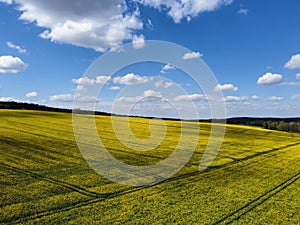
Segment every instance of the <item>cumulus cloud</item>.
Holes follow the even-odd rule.
[[[0,101],[5,102],[17,101],[19,101],[11,97],[0,97]]]
[[[173,99],[176,101],[207,101],[207,97],[205,95],[201,94],[192,94],[190,95],[183,95],[177,96]]]
[[[75,98],[76,102],[85,103],[92,103],[99,102],[99,100],[94,96],[87,96],[79,94],[78,94],[74,96],[74,100]]]
[[[143,97],[162,97],[161,92],[157,92],[153,90],[147,90],[145,91],[144,92],[144,93]]]
[[[123,97],[119,97],[116,101],[116,102],[121,103],[133,103],[137,102],[142,98],[140,97],[129,97],[121,96]]]
[[[143,35],[138,36],[136,35],[133,36],[132,45],[133,43],[133,48],[137,49],[144,48],[145,46],[145,39]]]
[[[83,47],[95,49],[97,51],[103,52],[109,49],[114,49],[121,45],[126,40],[132,40],[134,32],[143,28],[143,24],[140,18],[139,10],[129,10],[125,0],[103,0],[99,1],[91,0],[79,0],[67,1],[55,0],[47,1],[25,0],[14,0],[18,5],[17,9],[21,12],[20,19],[29,22],[34,22],[40,27],[46,28],[40,35],[41,38],[49,39],[54,42],[67,43]],[[8,3],[12,3],[12,1],[5,0]]]
[[[175,69],[175,67],[169,64],[166,64],[162,69],[160,73],[166,73],[167,71]]]
[[[192,53],[188,53],[184,54],[183,58],[184,60],[188,60],[202,57],[204,55],[198,52],[190,52]]]
[[[300,82],[283,82],[279,84],[282,86],[300,86]]]
[[[257,83],[263,85],[271,85],[278,84],[282,83],[283,79],[283,76],[280,74],[274,74],[269,72],[269,73],[264,74],[263,76],[258,79]]]
[[[83,78],[76,79],[72,79],[72,82],[76,84],[83,85],[93,85],[94,83],[94,79],[91,79],[87,77],[81,77]]]
[[[172,87],[174,84],[171,82],[160,80],[159,81],[155,83],[155,86],[158,88],[167,88],[165,89]]]
[[[54,42],[66,43],[82,47],[91,48],[97,51],[103,52],[108,49],[114,50],[127,41],[132,41],[135,47],[140,48],[144,46],[144,36],[135,36],[136,32],[143,29],[144,25],[138,8],[139,4],[145,7],[153,7],[167,14],[172,17],[175,23],[179,23],[183,18],[189,21],[193,18],[204,12],[214,11],[220,7],[226,5],[231,4],[233,0],[133,0],[129,1],[123,0],[103,0],[99,1],[91,0],[77,0],[69,1],[55,0],[47,1],[25,0],[0,0],[2,2],[9,4],[16,3],[16,8],[21,14],[20,19],[27,22],[33,22],[38,26],[44,28],[44,31],[39,35],[41,38],[48,39]],[[152,26],[149,18],[145,24],[147,26]],[[131,4],[133,2],[138,4]]]
[[[38,96],[38,93],[34,91],[35,92],[30,92],[25,95],[27,98],[33,98]]]
[[[118,76],[118,77],[113,78],[113,82],[117,84],[126,85],[134,85],[147,83],[152,81],[154,79],[150,77],[141,76],[131,73],[128,74],[122,77]]]
[[[190,21],[192,17],[195,17],[204,12],[214,11],[223,5],[227,5],[231,4],[234,0],[134,0],[135,2],[149,6],[157,9],[161,11],[167,11],[168,15],[171,16],[175,23],[179,23],[184,18],[186,18],[188,22],[189,21]]]
[[[262,98],[260,96],[254,95],[251,97],[253,100],[260,100]]]
[[[22,53],[26,53],[26,49],[23,48],[19,46],[14,44],[15,43],[9,42],[6,43],[8,47],[12,49],[16,49],[19,53],[24,54]]]
[[[230,92],[228,91],[236,92],[238,89],[238,87],[237,87],[232,84],[225,84],[223,85],[219,84],[215,87],[215,91],[221,91]]]
[[[242,9],[239,9],[238,14],[240,14],[247,15],[248,13],[248,9],[244,8],[240,8]]]
[[[286,98],[283,97],[273,96],[267,99],[269,101],[282,101]]]
[[[300,73],[296,74],[296,79],[299,80],[300,80]]]
[[[13,0],[0,0],[0,2],[8,4],[12,4],[13,2]]]
[[[123,96],[118,98],[117,101],[117,102],[128,103],[146,102],[150,102],[159,100],[160,101],[162,102],[166,100],[167,99],[162,98],[162,96],[161,92],[159,92],[152,90],[145,90],[143,94],[144,95],[133,97],[127,97]]]
[[[85,87],[82,85],[78,85],[76,89],[77,91],[81,91],[85,90]]]
[[[27,66],[20,58],[7,55],[3,56],[0,56],[0,73],[18,73],[26,69]]]
[[[120,90],[120,87],[118,86],[113,86],[107,89],[114,91]]]
[[[226,96],[224,99],[225,102],[234,102],[247,101],[248,99],[248,97],[244,96]]]
[[[109,76],[97,76],[95,80],[95,83],[98,84],[105,84],[112,78]]]
[[[49,97],[49,100],[53,102],[72,102],[73,100],[73,96],[70,94],[60,94],[58,95],[54,95]]]
[[[87,85],[100,84],[104,84],[110,80],[112,78],[109,76],[98,76],[94,79],[86,77],[84,77],[77,79],[72,79],[73,84],[74,83],[82,86],[83,85]]]
[[[74,98],[77,102],[84,103],[93,103],[98,101],[98,99],[94,96],[86,96],[79,94],[78,94],[74,96],[70,94],[60,94],[58,95],[54,95],[49,97],[49,100],[52,102],[73,102]]]
[[[289,61],[285,64],[285,68],[290,69],[295,69],[300,68],[300,54],[295,54],[297,55],[293,55]]]

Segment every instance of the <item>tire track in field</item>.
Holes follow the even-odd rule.
[[[264,152],[260,152],[240,159],[235,159],[234,161],[222,164],[223,165],[215,166],[211,166],[206,169],[206,170],[201,172],[197,171],[179,175],[172,177],[165,181],[163,182],[170,182],[175,181],[186,178],[190,178],[198,176],[200,174],[206,174],[210,172],[213,172],[217,170],[227,168],[229,167],[237,164],[243,162],[262,156],[266,156],[270,155],[269,157],[272,157],[276,155],[271,155],[270,154],[293,147],[299,145],[300,145],[300,142],[296,142],[298,143],[295,143],[284,146],[277,148],[272,149]],[[190,183],[195,182],[201,180],[201,178],[199,179],[195,179]],[[197,164],[192,164],[197,166],[199,165]],[[160,185],[158,184],[157,184],[153,186]],[[258,163],[258,162],[259,161],[255,162]],[[180,183],[179,187],[181,185]]]
[[[101,202],[117,197],[136,192],[140,190],[150,188],[166,183],[172,182],[186,178],[189,178],[197,176],[202,173],[205,174],[220,169],[226,168],[232,165],[255,158],[260,156],[265,155],[291,147],[295,146],[300,145],[300,141],[296,143],[287,145],[279,148],[275,148],[265,152],[261,152],[235,161],[218,166],[210,167],[206,170],[201,172],[197,171],[172,177],[164,181],[164,182],[145,187],[139,187],[123,189],[118,191],[102,194],[91,192],[80,187],[75,185],[70,184],[57,180],[51,178],[47,178],[40,175],[1,163],[0,164],[9,169],[12,168],[11,170],[32,176],[38,179],[41,179],[59,185],[61,185],[75,191],[79,190],[83,194],[87,193],[92,195],[88,195],[91,199],[81,201],[68,206],[58,206],[54,208],[43,211],[38,212],[33,214],[25,215],[20,218],[13,219],[8,221],[0,221],[1,222],[8,222],[13,224],[25,222],[31,220],[37,219],[59,213]],[[236,215],[245,208],[249,209],[248,205],[252,206],[246,213],[270,198],[293,183],[300,178],[300,172],[295,175],[297,179],[287,186],[284,186],[285,182],[287,182],[291,179],[293,179],[293,177],[283,182],[283,186],[278,185],[274,189],[276,189],[274,194],[272,191],[273,189],[262,196],[257,198],[261,200],[264,195],[270,196],[262,202],[254,206],[251,202],[234,212],[213,224],[218,224],[224,221],[228,218]],[[258,202],[255,198],[254,202]],[[268,195],[269,192],[272,192],[272,193]],[[279,186],[279,192],[277,188]],[[281,190],[280,187],[284,187]]]
[[[254,158],[258,157],[272,153],[282,150],[299,145],[300,145],[300,142],[295,142],[297,143],[290,144],[276,148],[271,149],[266,151],[256,153],[252,155],[250,155],[240,159],[236,159],[232,162],[230,162],[217,166],[212,166],[207,169],[208,170],[212,170],[224,168],[242,162],[253,159]]]
[[[277,194],[296,182],[300,177],[300,172],[299,172],[294,175],[278,185],[271,189],[266,192],[248,203],[237,210],[227,215],[213,224],[213,225],[222,224],[229,224],[239,219],[246,214],[258,206],[262,204]]]
[[[107,195],[105,194],[101,194],[87,190],[81,187],[76,185],[70,184],[66,182],[51,178],[48,178],[44,176],[29,171],[5,164],[0,162],[0,166],[1,166],[12,171],[35,178],[39,180],[47,181],[47,182],[61,186],[62,186],[73,191],[75,191],[81,194],[85,195],[89,197],[99,197],[103,198]]]
[[[9,224],[21,224],[28,221],[38,219],[58,213],[65,212],[70,210],[79,208],[93,204],[106,201],[106,200],[123,195],[124,194],[128,194],[137,191],[135,188],[134,190],[130,190],[125,193],[120,191],[120,193],[115,193],[117,194],[109,196],[105,199],[101,198],[94,198],[87,200],[82,201],[75,203],[72,204],[68,206],[56,207],[48,210],[37,212],[39,213],[18,216],[17,218],[10,220],[8,219],[0,220],[0,223]],[[139,189],[143,189],[141,188],[136,188]]]

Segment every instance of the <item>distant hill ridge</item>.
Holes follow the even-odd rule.
[[[262,127],[268,129],[300,133],[300,117],[290,118],[285,118],[263,117],[262,118],[256,117],[235,117],[233,118],[227,118],[226,120],[228,124],[235,124],[255,126]],[[0,101],[0,109],[4,109],[35,110],[58,112],[71,113],[74,111],[71,109],[67,109],[51,107],[32,103],[17,102],[11,101]],[[84,110],[79,110],[78,108],[77,112],[80,113],[85,114],[108,115],[115,115],[110,113],[104,112],[96,112]],[[207,122],[212,122],[212,119],[207,120],[203,119],[195,120],[192,121]],[[178,120],[180,119],[168,118],[161,118],[168,120]],[[152,118],[154,117],[133,116],[131,117]],[[225,120],[221,120],[215,119],[214,122],[223,121]],[[124,115],[117,115],[120,116],[126,116]]]

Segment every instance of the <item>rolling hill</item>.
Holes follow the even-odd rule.
[[[191,129],[188,136],[191,140],[197,140],[196,151],[186,166],[172,177],[160,183],[144,187],[131,187],[112,182],[97,174],[86,162],[79,151],[73,133],[71,113],[0,109],[0,174],[0,223],[7,224],[165,224],[300,224],[300,191],[300,134],[275,131],[254,127],[235,125],[226,125],[226,132],[222,146],[216,159],[206,171],[198,172],[198,166],[209,138],[211,123],[185,122],[200,127],[200,136]],[[100,115],[95,118],[100,138],[111,154],[121,161],[134,165],[152,165],[167,157],[175,148],[180,136],[180,121],[156,120],[153,126],[159,127],[163,123],[167,125],[167,133],[161,144],[152,151],[135,151],[123,145],[113,133],[110,116]],[[151,133],[149,126],[150,120],[146,118],[130,118],[130,127],[138,139],[146,139]],[[123,123],[126,117],[116,117],[116,122]],[[137,144],[137,149],[145,147]],[[190,146],[186,146],[187,152]]]

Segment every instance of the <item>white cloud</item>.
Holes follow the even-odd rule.
[[[105,84],[112,78],[109,76],[97,76],[95,80],[95,83],[98,84]]]
[[[300,86],[300,82],[283,82],[279,84],[281,85],[279,86]]]
[[[93,103],[98,101],[98,99],[96,97],[92,96],[83,96],[85,95],[78,94],[74,96],[70,94],[60,94],[58,95],[54,95],[49,97],[49,100],[53,102],[73,102],[73,100],[76,100],[77,104],[78,102],[83,103]]]
[[[78,85],[76,89],[77,91],[81,91],[85,90],[85,87],[82,85]]]
[[[284,97],[281,97],[273,96],[265,100],[272,101],[283,101],[284,99]]]
[[[300,54],[295,54],[297,55],[293,55],[289,61],[285,64],[285,68],[290,69],[295,69],[300,68]]]
[[[175,69],[175,67],[169,64],[166,64],[162,69],[160,73],[166,73],[167,71]]]
[[[38,93],[36,92],[30,92],[26,94],[26,97],[29,98],[33,98],[38,96]]]
[[[269,85],[279,84],[282,83],[283,79],[283,76],[280,74],[274,74],[269,72],[269,73],[264,74],[263,76],[259,78],[257,82],[258,84]]]
[[[224,99],[225,102],[234,102],[247,101],[248,99],[248,97],[244,96],[239,96],[241,97],[237,96],[226,96]]]
[[[133,48],[137,49],[144,48],[145,46],[145,39],[143,35],[138,36],[134,35],[133,38],[132,42],[133,46]]]
[[[70,94],[60,94],[58,95],[54,95],[49,97],[49,100],[55,102],[72,102],[73,100],[73,96]]]
[[[0,2],[8,4],[12,4],[13,2],[13,0],[0,0]]]
[[[190,21],[192,17],[195,17],[204,12],[214,11],[215,10],[219,8],[220,6],[225,5],[231,4],[233,0],[134,0],[135,2],[149,6],[157,9],[161,11],[167,11],[168,15],[172,17],[175,23],[179,23],[183,18],[186,18],[188,22],[189,21]]]
[[[0,56],[0,73],[18,73],[26,69],[27,67],[27,66],[20,58],[7,55],[5,56]]]
[[[108,89],[114,91],[120,90],[120,87],[118,86],[113,86]]]
[[[204,55],[198,52],[190,52],[192,53],[188,53],[184,54],[183,58],[184,60],[188,60],[202,57]]]
[[[133,103],[137,102],[142,98],[140,97],[129,97],[121,96],[123,97],[119,97],[116,101],[116,102],[121,103]]]
[[[98,102],[98,99],[94,96],[84,96],[80,94],[76,94],[78,95],[75,95],[74,99],[76,102],[85,103],[93,103]]]
[[[162,96],[161,92],[157,92],[153,90],[145,90],[142,96],[131,97],[127,97],[123,96],[118,98],[116,101],[120,103],[120,102],[125,103],[129,103],[146,102],[150,102],[159,100],[160,101],[165,101],[165,100]]]
[[[260,100],[262,98],[260,96],[254,95],[251,97],[253,100]]]
[[[25,0],[14,0],[18,5],[18,9],[21,13],[20,19],[29,22],[35,22],[40,27],[46,28],[40,35],[41,38],[49,39],[54,42],[67,43],[83,47],[95,49],[97,51],[103,52],[109,49],[114,49],[121,45],[124,41],[133,39],[134,32],[143,28],[143,24],[140,19],[140,15],[138,10],[129,10],[125,0],[103,0],[99,1],[91,0],[77,0],[67,1],[55,0],[47,1]],[[11,1],[5,1],[11,4]]]
[[[157,92],[153,90],[148,90],[144,91],[144,93],[143,97],[158,97],[158,98],[162,97],[161,92]]]
[[[293,100],[300,100],[300,94],[295,94],[297,95],[294,95],[290,98]]]
[[[219,84],[215,87],[215,91],[223,91],[227,92],[229,91],[236,92],[238,89],[238,87],[237,87],[232,84],[225,84],[223,85]]]
[[[76,79],[72,79],[72,82],[79,85],[93,85],[95,81],[93,80],[95,79],[91,79],[87,77],[81,77],[83,78]]]
[[[155,86],[158,88],[167,88],[165,89],[172,87],[174,84],[172,82],[162,81],[164,80],[159,80],[159,81],[155,83]]]
[[[240,10],[239,8],[238,14],[240,14],[247,15],[248,13],[248,9],[242,8]]]
[[[201,94],[194,94],[190,95],[184,95],[178,96],[173,99],[176,101],[187,101],[191,100],[192,101],[207,101],[207,97],[205,95]]]
[[[142,40],[141,36],[135,36],[136,32],[143,29],[144,25],[139,11],[138,4],[154,8],[167,12],[177,24],[184,18],[188,21],[204,12],[213,11],[224,5],[231,4],[233,0],[133,0],[129,1],[123,0],[103,0],[99,1],[91,0],[77,0],[69,1],[55,0],[47,1],[25,0],[15,0],[17,10],[21,13],[20,19],[27,22],[32,22],[45,29],[39,36],[42,38],[48,39],[54,42],[65,43],[93,49],[97,51],[103,52],[109,49],[113,50],[116,49],[125,42],[133,40],[137,47],[142,47],[144,42],[135,42],[136,37]],[[151,26],[151,22],[145,18],[145,26]],[[13,0],[1,0],[1,1],[11,5]]]
[[[19,101],[11,97],[0,97],[0,101],[4,102],[17,101]]]
[[[96,79],[88,78],[89,77],[84,77],[77,79],[72,79],[72,82],[79,85],[87,85],[100,84],[104,84],[112,78],[109,76],[97,76]]]
[[[141,76],[131,73],[128,74],[122,77],[117,77],[113,78],[113,82],[117,84],[126,85],[134,85],[147,83],[153,80],[153,78],[149,77]]]
[[[19,53],[24,54],[22,53],[26,53],[26,49],[23,49],[23,48],[19,46],[14,44],[15,43],[9,42],[6,43],[9,48],[16,49]]]
[[[300,73],[296,74],[296,79],[299,80],[300,80]]]

